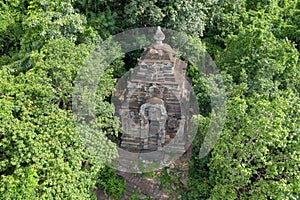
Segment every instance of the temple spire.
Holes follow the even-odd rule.
[[[161,28],[159,25],[157,28],[156,34],[155,32],[154,39],[155,39],[157,44],[162,44],[162,42],[165,38],[165,36],[163,32],[162,33]]]

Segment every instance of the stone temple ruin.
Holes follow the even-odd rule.
[[[169,152],[181,154],[185,153],[188,138],[187,133],[189,128],[188,123],[190,116],[190,86],[186,79],[186,68],[187,64],[183,61],[176,57],[176,52],[170,45],[163,43],[165,36],[159,26],[154,37],[156,41],[153,45],[145,49],[135,68],[131,70],[127,76],[119,80],[114,96],[116,113],[120,118],[122,126],[122,134],[120,143],[120,147],[126,151],[135,152],[164,152],[159,155],[160,159],[165,160],[165,153]]]

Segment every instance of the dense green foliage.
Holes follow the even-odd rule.
[[[225,125],[208,163],[206,158],[193,162],[195,166],[191,168],[191,179],[194,193],[187,193],[193,198],[204,199],[208,198],[215,199],[294,199],[298,197],[300,184],[299,169],[299,90],[300,70],[298,61],[299,53],[294,42],[298,42],[297,36],[286,33],[287,27],[297,29],[297,24],[290,22],[295,16],[290,13],[297,13],[297,2],[269,1],[264,4],[247,1],[239,1],[231,4],[226,0],[217,5],[226,9],[216,9],[217,14],[207,29],[207,37],[203,39],[208,42],[211,52],[216,59],[217,66],[224,76],[224,81],[227,92],[227,116]],[[195,189],[194,182],[199,180],[199,184],[203,183],[203,178],[210,176],[205,181],[205,185]],[[196,166],[199,170],[195,172]],[[221,22],[216,24],[216,20]]]
[[[300,0],[267,0],[263,1],[245,0],[230,1],[226,0],[195,0],[191,1],[175,0],[166,1],[150,0],[124,1],[102,0],[42,0],[11,0],[0,2],[0,180],[0,199],[95,199],[93,192],[97,187],[103,188],[105,192],[115,198],[119,198],[124,191],[125,183],[117,177],[115,171],[103,166],[115,156],[115,148],[108,152],[105,146],[96,152],[106,152],[96,159],[82,142],[73,118],[72,107],[72,93],[76,76],[95,46],[110,36],[131,28],[158,26],[185,32],[191,36],[185,46],[187,52],[194,52],[189,58],[188,74],[191,78],[200,108],[201,117],[198,134],[194,141],[186,192],[181,196],[185,199],[296,199],[300,193],[300,137],[300,66],[299,61],[300,39]],[[214,58],[223,82],[227,97],[225,125],[213,150],[205,157],[199,159],[199,152],[213,114],[210,103],[213,94],[208,89],[203,75],[197,69],[195,59],[203,57],[203,48]],[[118,133],[118,122],[113,116],[113,109],[108,100],[114,87],[114,78],[122,76],[133,65],[141,51],[134,51],[117,60],[106,70],[100,71],[101,81],[97,90],[96,117],[93,123],[102,128],[93,132],[98,140],[105,140],[106,136],[113,137]]]
[[[1,36],[0,99],[1,115],[0,134],[0,171],[1,181],[0,185],[1,199],[90,199],[96,196],[91,192],[104,183],[100,184],[103,165],[111,159],[113,154],[106,153],[102,160],[96,159],[87,151],[86,147],[82,144],[73,119],[71,96],[77,70],[84,65],[84,60],[90,53],[99,39],[93,29],[88,26],[83,15],[76,13],[70,2],[58,1],[46,1],[42,2],[34,1],[27,2],[19,1],[11,1],[6,4],[2,1],[0,6],[9,11],[3,13],[3,22],[7,22],[5,16],[6,14],[11,21],[6,24],[1,22]],[[112,110],[105,104],[104,100],[111,92],[114,82],[112,76],[105,75],[108,82],[112,83],[110,88],[107,83],[100,90],[98,104],[103,104],[106,109],[96,113],[106,124],[102,127],[111,131],[102,133],[104,139],[104,134],[114,134],[119,127],[112,124]],[[116,180],[116,174],[110,178]],[[109,183],[110,180],[102,178]],[[111,182],[109,187],[113,188]]]

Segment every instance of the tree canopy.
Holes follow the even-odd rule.
[[[193,151],[189,166],[189,177],[181,198],[186,199],[298,199],[300,192],[300,95],[300,66],[299,62],[300,40],[300,2],[296,0],[268,0],[263,1],[245,0],[194,0],[190,1],[176,0],[125,1],[101,0],[12,0],[0,2],[0,186],[0,199],[97,199],[93,191],[101,186],[108,195],[118,199],[124,191],[125,183],[118,178],[114,170],[104,166],[116,156],[115,146],[107,138],[117,139],[119,132],[119,122],[114,116],[114,109],[109,99],[114,89],[115,79],[120,77],[135,64],[136,58],[140,56],[140,51],[130,52],[120,57],[96,75],[102,78],[97,85],[95,111],[95,117],[91,123],[96,129],[86,131],[94,134],[95,142],[104,141],[108,146],[100,145],[93,155],[80,136],[72,108],[74,87],[79,70],[85,66],[88,58],[99,44],[113,35],[134,28],[159,26],[188,34],[189,39],[184,46],[191,52],[187,72],[198,100],[200,115],[199,130],[193,142]],[[226,96],[226,120],[214,147],[207,156],[200,158],[199,153],[214,113],[210,103],[215,94],[208,90],[207,75],[199,71],[193,60],[203,57],[206,50],[213,59],[218,70],[218,76],[222,77]]]

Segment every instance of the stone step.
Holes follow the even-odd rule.
[[[175,78],[164,77],[166,78],[163,78],[167,81],[171,81],[169,82],[175,81]]]
[[[175,77],[173,73],[172,72],[168,73],[165,71],[164,76],[167,77]]]
[[[148,145],[157,145],[157,141],[150,141],[149,140]]]

